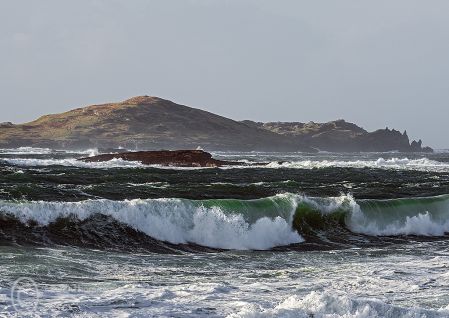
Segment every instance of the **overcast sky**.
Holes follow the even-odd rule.
[[[440,148],[449,148],[449,1],[445,0],[352,0],[265,1],[261,0],[163,0],[31,1],[0,1],[0,121],[25,122],[47,113],[60,112],[84,105],[121,100],[138,95],[154,95],[236,119],[251,119],[261,121],[327,121],[342,118],[356,123],[369,130],[388,127],[408,131],[410,137],[423,139],[424,144]]]

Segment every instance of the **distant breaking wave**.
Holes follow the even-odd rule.
[[[94,148],[80,151],[80,150],[76,151],[64,150],[56,150],[48,148],[23,147],[18,147],[20,148],[9,148],[1,149],[0,147],[0,154],[15,154],[20,155],[25,154],[29,155],[46,154],[65,153],[82,154],[90,155],[92,156],[98,154],[98,149]]]
[[[447,163],[431,160],[427,158],[416,159],[400,158],[396,158],[388,159],[380,158],[376,160],[337,161],[329,160],[316,161],[314,160],[294,161],[289,161],[281,163],[277,162],[272,162],[268,164],[267,168],[294,168],[307,169],[336,167],[347,168],[383,168],[411,170],[449,170],[449,164]]]
[[[48,154],[53,153],[53,150],[48,148],[42,148],[24,147],[20,147],[18,148],[4,149],[0,149],[0,154]]]
[[[65,159],[48,159],[26,158],[15,158],[11,159],[7,158],[2,158],[0,162],[3,161],[9,164],[24,167],[32,167],[55,166],[75,167],[84,168],[104,169],[111,168],[137,168],[148,167],[139,162],[127,161],[121,159],[113,159],[109,161],[103,162],[84,162],[73,158]]]
[[[113,201],[109,200],[88,200],[79,202],[9,201],[0,201],[0,239],[19,242],[23,239],[39,241],[35,234],[40,232],[47,243],[53,236],[58,243],[69,244],[73,242],[101,245],[96,239],[116,233],[110,240],[123,240],[133,231],[144,234],[159,242],[165,242],[176,245],[183,244],[190,244],[219,249],[252,250],[265,250],[294,244],[292,248],[333,248],[371,244],[383,244],[395,237],[399,238],[412,235],[420,237],[444,237],[449,231],[449,195],[425,198],[417,198],[386,200],[364,200],[356,201],[349,195],[339,197],[315,198],[292,194],[284,194],[250,201],[229,199],[211,200],[162,199]],[[19,239],[16,235],[25,235]],[[137,238],[132,244],[138,244]]]
[[[443,172],[449,172],[449,163],[432,160],[425,158],[418,159],[398,158],[386,159],[380,158],[376,160],[360,160],[350,161],[328,160],[311,160],[289,161],[282,162],[274,161],[264,165],[256,165],[248,166],[248,162],[242,162],[242,166],[224,166],[219,169],[246,169],[257,168],[262,169],[266,168],[271,169],[278,169],[282,168],[295,169],[319,169],[335,167],[340,168],[361,168],[384,169],[409,170]],[[56,166],[63,166],[85,168],[96,168],[100,169],[115,168],[143,168],[147,167],[165,169],[193,170],[202,169],[212,169],[210,168],[201,168],[169,167],[157,165],[144,165],[139,162],[126,161],[121,159],[115,159],[104,162],[83,162],[73,158],[65,159],[18,158],[4,158],[0,160],[12,165],[27,167]]]

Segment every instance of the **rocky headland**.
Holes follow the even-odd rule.
[[[295,138],[314,148],[326,151],[341,152],[386,152],[390,151],[409,152],[431,152],[434,150],[429,147],[423,147],[421,140],[411,142],[406,131],[402,132],[394,129],[387,128],[369,132],[355,124],[347,122],[343,119],[324,123],[319,123],[311,122],[307,123],[295,122],[270,122],[266,123],[249,121],[244,121],[247,125],[276,133],[288,137]]]

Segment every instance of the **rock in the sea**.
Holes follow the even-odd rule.
[[[201,150],[180,150],[172,151],[165,150],[161,151],[149,151],[129,152],[109,154],[104,154],[96,156],[78,159],[85,162],[102,162],[109,161],[113,159],[120,159],[128,161],[133,161],[140,162],[147,165],[157,165],[183,167],[218,167],[226,165],[234,165],[241,164],[237,162],[224,161],[213,159],[211,154]]]
[[[3,128],[9,128],[14,127],[14,124],[10,122],[2,122],[1,124],[0,122],[0,127]]]

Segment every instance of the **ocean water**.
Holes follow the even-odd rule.
[[[449,317],[449,151],[438,151],[433,154],[374,153],[356,154],[317,153],[244,153],[214,152],[216,158],[242,161],[242,166],[196,169],[150,166],[119,160],[103,163],[82,163],[77,158],[97,154],[95,149],[76,152],[32,148],[0,149],[0,317],[324,317]],[[268,164],[244,167],[247,162],[263,162]]]

